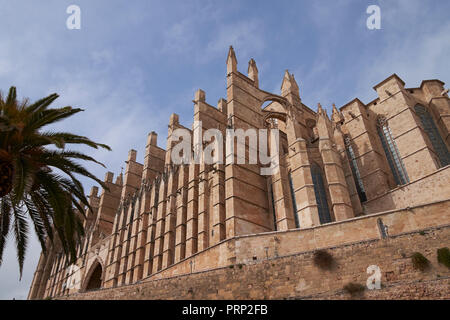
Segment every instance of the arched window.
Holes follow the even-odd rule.
[[[390,167],[393,174],[395,180],[398,185],[402,185],[409,182],[409,178],[408,176],[394,139],[392,138],[392,134],[387,122],[387,121],[384,117],[380,117],[378,120],[377,130],[385,153]]]
[[[434,122],[432,117],[426,108],[420,105],[416,105],[414,109],[417,115],[420,119],[424,130],[427,134],[438,157],[440,162],[441,162],[441,166],[445,166],[450,164],[450,154],[447,147],[442,138]]]
[[[332,221],[329,210],[323,179],[320,167],[317,164],[313,163],[311,165],[311,172],[316,200],[319,215],[319,219],[321,224],[328,223]]]
[[[299,220],[297,214],[297,207],[295,195],[293,183],[292,176],[290,172],[289,171],[288,176],[290,187],[291,196],[292,200],[294,215],[295,224],[296,228],[300,228]]]
[[[356,157],[353,148],[351,144],[350,139],[347,135],[344,139],[345,144],[348,158],[349,158],[350,165],[355,183],[358,194],[359,197],[361,202],[365,202],[367,199],[364,186],[361,177],[357,164]]]

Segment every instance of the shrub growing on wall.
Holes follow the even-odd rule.
[[[318,250],[314,252],[314,256],[313,261],[316,266],[323,270],[329,270],[333,269],[335,263],[334,260],[333,256],[331,254],[324,250]]]
[[[444,265],[448,268],[450,269],[450,251],[448,247],[444,247],[437,250],[437,258],[439,263]]]
[[[414,252],[411,258],[412,262],[412,263],[415,269],[417,269],[421,271],[424,271],[429,268],[430,264],[429,260],[419,252]]]

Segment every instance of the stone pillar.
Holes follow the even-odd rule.
[[[177,201],[178,173],[178,167],[172,167],[169,171],[167,194],[167,206],[165,219],[164,238],[163,250],[162,269],[166,268],[172,264],[174,260],[175,242],[176,209]]]
[[[272,220],[269,214],[266,177],[261,175],[261,163],[249,164],[247,155],[248,151],[257,149],[250,149],[249,143],[237,139],[233,136],[226,136],[234,146],[232,154],[226,154],[225,177],[225,199],[226,213],[225,222],[226,238],[242,235],[272,231]],[[261,107],[264,101],[268,97],[268,93],[260,90],[255,84],[256,68],[251,67],[250,74],[253,80],[237,71],[237,61],[233,48],[230,48],[227,59],[227,128],[236,130],[259,129],[264,128],[264,117],[261,111]],[[244,146],[246,160],[245,164],[239,164],[235,161],[238,155],[238,145]]]
[[[39,284],[38,292],[37,293],[36,298],[41,299],[42,299],[46,298],[45,294],[48,282],[50,277],[51,271],[53,265],[55,254],[54,250],[52,248],[48,254],[44,268],[42,278]]]
[[[198,240],[197,236],[198,230],[198,206],[199,184],[199,165],[192,162],[189,166],[189,172],[187,208],[186,233],[186,258],[196,253],[198,249]]]
[[[450,100],[447,92],[444,87],[444,83],[438,80],[428,80],[422,82],[421,87],[425,100],[431,108],[437,125],[441,131],[443,140],[447,143],[447,148],[450,148]]]
[[[363,214],[363,210],[357,188],[355,178],[350,165],[350,160],[347,155],[346,145],[343,134],[340,128],[336,126],[333,139],[336,145],[336,149],[340,157],[343,171],[348,188],[348,192],[355,217],[356,216]]]
[[[46,262],[46,257],[43,252],[41,252],[37,267],[36,268],[30,288],[30,290],[27,299],[30,300],[37,298],[37,296],[39,289],[39,285],[42,280],[42,277],[44,269]]]
[[[149,216],[151,216],[150,208],[151,196],[151,185],[144,183],[141,188],[142,196],[141,194],[140,209],[140,213],[138,221],[136,242],[135,247],[135,259],[133,267],[133,273],[132,284],[143,278],[143,271],[145,255],[145,249],[147,237],[147,232],[149,225]]]
[[[143,278],[151,273],[151,268],[149,269],[152,260],[149,255],[150,251],[150,246],[154,244],[150,234],[152,227],[153,220],[152,209],[156,194],[155,189],[151,183],[154,183],[156,177],[162,173],[164,169],[165,155],[165,150],[157,146],[157,135],[154,131],[148,134],[142,177],[142,183],[140,191],[140,199],[139,214],[136,223],[133,227],[136,228],[133,232],[134,237],[133,248],[133,261],[129,263],[129,281],[133,283]]]
[[[142,195],[142,186],[141,189],[137,192],[135,202],[135,207],[133,216],[133,220],[129,228],[130,236],[128,242],[128,253],[126,270],[125,283],[130,285],[133,281],[134,275],[134,270],[136,254],[137,241],[139,226],[141,219],[141,215],[139,214],[140,210]]]
[[[164,241],[165,221],[165,217],[167,205],[167,187],[168,183],[167,178],[167,173],[163,173],[159,189],[159,199],[156,219],[155,234],[154,256],[152,266],[154,274],[162,268],[162,258]]]
[[[105,283],[104,288],[113,288],[116,284],[116,272],[117,268],[116,267],[117,261],[115,258],[116,252],[118,248],[120,238],[119,237],[119,230],[120,216],[117,211],[114,219],[113,232],[111,235],[111,239],[109,244],[109,248],[107,260],[107,264],[105,274]]]
[[[289,157],[293,187],[297,209],[297,214],[299,222],[301,228],[311,227],[320,225],[316,199],[314,191],[314,187],[311,174],[310,163],[307,150],[306,141],[302,136],[301,131],[301,126],[293,116],[288,116],[286,128],[288,139]]]
[[[103,238],[111,234],[112,233],[115,216],[120,202],[121,193],[122,189],[122,183],[118,184],[113,183],[113,173],[108,171],[105,177],[104,182],[110,190],[103,189],[100,198],[98,211],[92,240],[90,246],[94,245]],[[121,178],[117,181],[121,182]]]
[[[120,256],[119,265],[118,277],[117,277],[119,286],[120,285],[126,284],[125,280],[126,276],[127,266],[129,255],[129,248],[131,237],[131,230],[134,218],[134,216],[136,213],[135,197],[134,196],[128,201],[130,202],[127,208],[127,218],[124,222],[124,226],[122,230],[123,237],[122,248]]]
[[[325,112],[319,104],[317,127],[319,134],[319,148],[324,166],[325,175],[328,185],[331,201],[331,210],[333,211],[335,220],[338,221],[345,220],[355,216],[351,204],[348,188],[343,170],[340,156],[336,148],[336,144],[331,138],[332,124]]]
[[[158,198],[159,192],[159,185],[161,176],[157,176],[152,186],[151,191],[151,196],[149,212],[148,221],[148,225],[146,241],[145,246],[145,254],[143,268],[143,277],[149,276],[153,270],[153,265],[154,251],[155,239],[156,221],[158,204],[159,200]]]
[[[212,230],[210,240],[210,245],[213,245],[225,239],[226,238],[225,223],[225,174],[224,165],[215,163],[213,170],[210,173],[212,177],[212,185],[210,197],[210,201],[212,202],[212,211],[210,214],[210,218],[212,226]]]
[[[113,245],[116,247],[110,251],[111,259],[111,264],[109,265],[106,277],[105,286],[107,287],[111,287],[125,283],[125,275],[127,267],[128,249],[129,242],[128,235],[128,231],[133,220],[129,221],[131,216],[134,212],[133,197],[136,191],[140,187],[143,165],[136,162],[136,156],[137,152],[134,150],[130,150],[128,157],[121,195],[121,203],[120,210],[116,219],[117,223],[117,227],[113,227],[116,231],[113,237]]]
[[[166,151],[163,149],[157,146],[157,135],[154,131],[148,134],[145,156],[144,159],[144,164],[142,177],[145,182],[151,182],[155,179],[157,175],[163,172],[164,168],[165,159],[165,155]]]
[[[207,170],[207,166],[203,162],[200,166],[199,179],[198,214],[198,251],[204,250],[209,247],[209,221],[210,217],[209,206],[209,197],[210,193],[209,184],[209,176]]]
[[[175,255],[174,262],[176,263],[185,258],[186,254],[186,233],[187,211],[188,188],[189,176],[189,166],[185,165],[181,165],[179,168],[178,189],[177,191],[176,214],[176,226]]]
[[[255,87],[259,87],[258,71],[255,60],[253,59],[252,58],[249,62],[248,67],[248,78],[249,78],[254,81],[254,85]]]
[[[288,176],[288,172],[285,164],[280,161],[279,165],[279,169],[276,174],[272,175],[271,180],[273,197],[277,227],[277,230],[282,231],[296,228],[295,224],[293,208],[291,195],[289,187]]]
[[[122,246],[120,254],[120,260],[118,274],[117,278],[118,284],[126,284],[126,275],[128,266],[128,262],[130,250],[130,245],[133,228],[133,224],[136,218],[138,206],[137,202],[138,198],[137,192],[141,184],[142,179],[143,165],[136,162],[136,158],[137,152],[132,149],[129,153],[126,169],[123,189],[122,190],[122,200],[124,202],[126,198],[129,206],[125,208],[127,210],[126,219],[122,220]]]

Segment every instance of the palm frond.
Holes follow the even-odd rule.
[[[8,187],[1,189],[3,198],[0,198],[0,265],[2,261],[5,244],[10,232],[14,234],[21,277],[28,242],[29,218],[45,254],[47,238],[52,245],[55,237],[72,263],[76,257],[76,247],[84,233],[82,218],[85,214],[85,209],[92,210],[81,182],[76,178],[79,175],[92,179],[107,190],[107,185],[77,161],[90,162],[104,166],[103,164],[92,157],[77,151],[65,150],[67,145],[82,145],[97,149],[101,148],[111,150],[108,145],[95,142],[86,137],[66,132],[43,132],[43,128],[83,111],[79,108],[66,107],[60,108],[49,108],[58,97],[56,93],[30,104],[26,98],[18,102],[16,88],[11,87],[6,98],[0,93],[0,167],[2,174],[2,184]],[[54,173],[60,170],[61,174]]]
[[[1,266],[3,259],[3,253],[6,243],[10,228],[11,205],[9,201],[8,197],[3,197],[1,198],[0,199],[0,266]]]
[[[22,278],[23,268],[28,241],[28,223],[26,218],[26,214],[20,206],[14,206],[13,204],[12,208],[14,220],[13,221],[13,228],[16,242],[17,260],[18,258],[20,279]]]
[[[6,100],[6,104],[9,105],[14,104],[16,101],[16,89],[13,85],[12,87],[10,87],[8,95]]]
[[[38,209],[35,205],[33,201],[30,199],[25,199],[24,202],[25,205],[33,223],[36,234],[41,245],[42,250],[45,255],[46,251],[45,240],[47,235],[46,228],[44,221],[42,219]]]
[[[100,147],[105,149],[109,151],[111,151],[111,149],[108,145],[95,142],[86,137],[69,133],[63,132],[45,132],[41,134],[43,137],[47,137],[55,139],[60,139],[64,141],[65,143],[70,144],[83,144],[91,147],[97,149]]]
[[[25,108],[25,111],[30,114],[34,112],[39,112],[46,109],[52,102],[56,100],[59,96],[59,95],[55,93],[41,99]]]
[[[38,113],[34,113],[32,114],[24,132],[27,133],[38,130],[44,126],[56,123],[57,122],[69,117],[79,112],[84,111],[79,108],[73,108],[69,106],[62,108],[54,109],[50,109],[44,110]]]

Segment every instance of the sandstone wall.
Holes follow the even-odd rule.
[[[336,265],[332,271],[323,271],[314,264],[312,251],[288,256],[273,258],[242,264],[231,265],[223,268],[164,279],[145,282],[113,289],[106,289],[68,296],[62,299],[348,299],[352,297],[342,289],[348,282],[355,282],[364,285],[370,275],[366,273],[368,265],[377,265],[381,270],[381,280],[382,288],[378,290],[366,290],[360,298],[379,299],[450,299],[450,270],[437,262],[436,250],[450,244],[450,225],[439,227],[435,227],[417,232],[400,234],[383,240],[377,239],[332,247],[326,249],[334,258]],[[414,269],[410,256],[415,252],[421,252],[431,263],[430,269],[424,272]]]
[[[305,229],[298,229],[237,237],[226,240],[177,263],[152,275],[144,281],[176,276],[191,272],[198,272],[226,266],[233,263],[246,263],[325,248],[381,238],[379,219],[388,229],[388,234],[393,236],[428,228],[447,225],[450,220],[449,200],[428,205],[364,216],[345,221],[332,223],[321,226]]]

